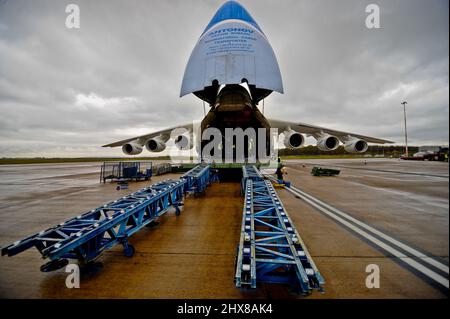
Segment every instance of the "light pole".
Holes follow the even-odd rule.
[[[404,117],[405,135],[405,156],[408,157],[409,157],[408,146],[407,126],[406,108],[407,103],[408,104],[406,101],[401,103],[403,105],[404,111]]]

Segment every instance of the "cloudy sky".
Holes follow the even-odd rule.
[[[120,149],[102,149],[103,144],[202,118],[203,110],[201,101],[193,96],[178,98],[185,66],[196,41],[215,12],[224,0],[200,0],[62,1],[0,0],[0,157],[31,156],[99,156],[122,155]],[[449,144],[449,32],[448,1],[378,0],[367,1],[301,0],[241,0],[269,38],[279,61],[286,94],[274,94],[266,100],[266,116],[274,118],[299,121],[396,141],[401,145],[403,138],[403,117],[401,101],[408,101],[408,122],[411,145]],[[65,8],[68,3],[77,3],[81,10],[81,29],[67,29]],[[377,3],[381,9],[381,29],[367,29],[365,8],[370,3]]]

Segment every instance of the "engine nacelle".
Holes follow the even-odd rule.
[[[331,151],[336,150],[339,146],[339,141],[337,137],[330,135],[324,135],[317,139],[317,147],[322,151]]]
[[[179,135],[175,138],[174,143],[175,141],[175,146],[180,150],[189,150],[193,148],[192,137],[184,135]]]
[[[143,152],[143,148],[141,145],[134,142],[130,142],[130,143],[125,144],[122,146],[122,150],[124,154],[129,155],[138,155]]]
[[[368,144],[366,141],[359,139],[355,139],[357,138],[349,140],[344,144],[344,148],[346,152],[351,153],[365,153],[368,149]]]
[[[166,145],[164,141],[159,137],[155,137],[157,138],[153,138],[147,141],[145,145],[146,149],[150,152],[156,152],[156,153],[164,151],[166,149]]]
[[[303,135],[297,132],[291,130],[289,131],[285,131],[284,134],[285,135],[284,142],[285,147],[291,149],[298,149],[302,147],[304,145],[305,141]]]

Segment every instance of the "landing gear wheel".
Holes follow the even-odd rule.
[[[124,256],[128,257],[132,257],[135,253],[135,247],[129,244],[128,245],[124,247],[124,252],[123,250]]]
[[[53,260],[45,264],[40,267],[41,272],[49,272],[58,270],[66,266],[69,262],[67,259],[60,259],[56,260]]]

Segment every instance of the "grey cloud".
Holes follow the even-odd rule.
[[[223,1],[191,0],[73,1],[81,7],[81,30],[69,30],[64,27],[66,2],[57,0],[35,1],[0,1],[0,156],[83,156],[122,155],[120,150],[101,149],[101,145],[132,136],[134,132],[144,133],[201,118],[203,114],[202,103],[192,95],[179,99],[179,90],[186,62],[201,32]],[[366,5],[372,2],[355,0],[334,1],[290,0],[241,0],[243,4],[260,24],[273,46],[281,67],[286,94],[274,94],[266,100],[266,116],[300,121],[403,142],[401,101],[407,100],[410,135],[412,144],[448,144],[449,69],[448,34],[448,1],[377,0],[381,8],[381,30],[367,30],[364,25]],[[100,107],[87,103],[77,105],[77,96],[95,96],[110,102]]]

